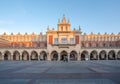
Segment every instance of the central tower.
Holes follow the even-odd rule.
[[[63,16],[62,20],[58,19],[57,30],[53,30],[55,29],[53,27],[51,30],[48,28],[47,32],[46,36],[47,34],[47,50],[49,54],[53,53],[53,52],[56,53],[56,52],[59,54],[55,55],[56,58],[56,56],[59,57],[55,59],[59,60],[62,60],[64,55],[69,57],[70,56],[72,56],[72,54],[70,55],[71,52],[76,52],[78,54],[81,47],[81,41],[80,39],[81,35],[81,31],[79,29],[75,30],[71,30],[70,26],[71,26],[69,19],[67,22],[65,16]],[[48,56],[51,57],[55,58],[54,57],[54,53],[52,56]],[[77,58],[78,57],[74,58],[77,59]],[[78,56],[77,54],[76,56]]]
[[[70,31],[70,21],[68,20],[67,22],[65,17],[64,15],[62,19],[61,22],[59,18],[58,23],[58,31]]]

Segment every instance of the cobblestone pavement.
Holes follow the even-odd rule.
[[[52,62],[46,61],[45,62],[41,61],[0,61],[0,84],[120,84],[120,60],[103,60],[99,61],[76,61],[66,62],[56,61]]]

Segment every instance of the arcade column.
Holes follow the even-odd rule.
[[[50,61],[51,61],[51,58],[50,53],[47,53],[47,60]]]
[[[22,53],[20,53],[20,59],[22,62]]]
[[[68,53],[68,61],[70,61],[70,53]]]
[[[77,61],[80,61],[81,57],[80,59],[80,53],[77,53]]]
[[[9,55],[11,54],[8,55],[9,60],[11,60],[12,62],[13,58],[13,54]]]
[[[58,53],[58,61],[60,61],[60,53]]]
[[[0,60],[4,60],[4,56],[5,55],[1,54]]]

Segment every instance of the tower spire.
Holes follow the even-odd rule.
[[[63,13],[62,23],[66,23],[66,19],[64,14]]]

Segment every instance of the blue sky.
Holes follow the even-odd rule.
[[[3,34],[1,33],[6,32],[10,34],[12,32],[16,34],[20,31],[23,35],[25,32],[30,33],[34,32],[38,34],[41,32],[45,33],[48,25],[52,30],[53,26],[56,30],[57,28],[57,26],[58,18],[62,19],[64,13],[66,19],[70,19],[71,25],[71,29],[76,28],[76,30],[79,26],[80,24],[83,33],[88,33],[88,34],[92,32],[96,34],[96,33],[101,32],[99,33],[103,34],[106,32],[110,34],[112,33],[112,32],[116,34],[119,32],[120,32],[120,0],[0,0],[0,34]]]

